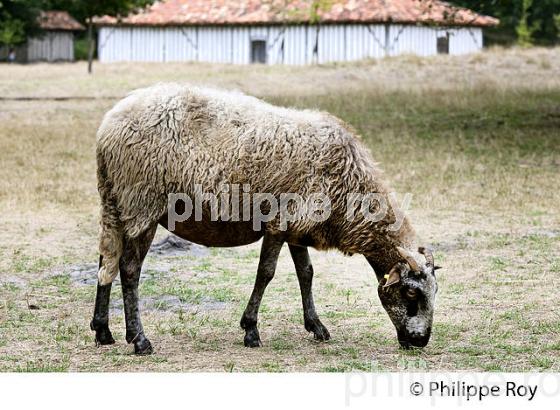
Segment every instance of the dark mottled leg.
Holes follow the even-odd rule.
[[[106,345],[115,343],[115,342],[109,329],[109,305],[111,289],[112,284],[101,286],[98,282],[97,288],[94,312],[93,318],[90,324],[90,329],[96,332],[95,339],[97,345]],[[99,268],[101,268],[102,261],[102,257],[100,254],[99,264]]]
[[[269,282],[274,277],[278,257],[283,243],[280,239],[265,233],[261,249],[259,264],[254,288],[240,323],[241,327],[245,330],[246,334],[244,340],[245,347],[257,347],[261,345],[259,334],[257,328],[257,320],[259,307],[265,290]]]
[[[142,264],[152,242],[157,226],[156,224],[135,239],[125,238],[124,240],[123,253],[119,261],[119,265],[123,296],[126,326],[126,339],[128,343],[134,343],[135,353],[140,355],[151,354],[153,350],[149,340],[145,337],[140,317],[138,302],[138,288],[139,280]]]
[[[309,257],[308,248],[294,245],[289,245],[290,252],[295,265],[297,275],[301,292],[304,315],[304,325],[306,330],[313,333],[316,340],[329,340],[330,336],[329,332],[319,319],[315,309],[312,291],[313,268]]]

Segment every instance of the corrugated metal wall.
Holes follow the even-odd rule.
[[[17,47],[16,50],[17,61],[22,63],[26,62],[43,61],[53,62],[58,61],[74,61],[74,37],[72,32],[60,31],[50,31],[45,33],[42,37],[28,39],[27,43]],[[0,48],[0,60],[7,59],[8,47],[5,46]]]
[[[430,27],[396,25],[391,25],[389,32],[389,41],[388,51],[389,55],[393,56],[405,54],[415,54],[421,56],[428,56],[437,54],[437,37],[438,29]]]
[[[483,34],[481,29],[477,28],[467,28],[463,29],[455,29],[449,30],[450,36],[450,54],[457,55],[471,53],[481,49],[483,46]]]
[[[152,28],[140,27],[101,27],[99,31],[98,54],[101,62],[125,61],[196,61],[222,63],[247,64],[251,63],[251,40],[267,41],[267,64],[284,64],[297,65],[343,61],[349,61],[410,53],[425,56],[437,54],[437,37],[442,36],[449,36],[449,52],[454,55],[474,52],[482,49],[482,28],[453,28],[447,29],[432,27],[405,25],[352,25],[282,26],[236,27],[232,26]]]

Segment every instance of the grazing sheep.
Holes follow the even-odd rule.
[[[120,271],[126,320],[126,341],[134,344],[137,354],[151,353],[152,348],[143,331],[138,308],[138,283],[142,263],[159,224],[168,227],[170,214],[185,212],[186,204],[169,207],[169,194],[183,193],[190,197],[197,196],[196,186],[202,187],[205,193],[222,193],[224,186],[241,186],[251,195],[266,193],[277,199],[284,193],[295,193],[308,202],[315,193],[324,193],[330,200],[329,218],[323,219],[304,217],[291,220],[283,227],[280,215],[256,224],[254,214],[242,220],[213,219],[208,202],[203,202],[203,209],[197,220],[194,215],[173,225],[175,234],[190,241],[207,246],[226,247],[243,245],[263,239],[255,286],[241,321],[245,333],[245,346],[255,347],[261,344],[257,327],[258,310],[264,291],[274,274],[278,256],[283,243],[287,243],[294,262],[302,296],[305,328],[320,340],[328,340],[331,336],[316,314],[311,290],[313,271],[307,248],[337,249],[348,255],[357,253],[366,256],[379,281],[378,294],[396,329],[400,344],[405,347],[426,345],[430,336],[436,290],[433,258],[430,252],[418,246],[416,237],[409,221],[390,200],[388,186],[354,131],[340,120],[326,113],[276,107],[244,94],[173,84],[161,84],[133,92],[106,114],[97,134],[98,187],[101,198],[100,266],[94,317],[91,324],[99,344],[114,343],[108,324],[108,305],[112,281]],[[386,208],[379,218],[373,219],[356,209],[348,214],[348,194],[371,194],[386,200]],[[376,212],[383,208],[380,201],[366,204],[366,210]],[[271,212],[271,204],[262,202],[258,205],[265,215]]]

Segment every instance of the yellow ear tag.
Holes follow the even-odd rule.
[[[386,280],[389,278],[389,274],[385,274],[384,276],[384,280],[385,278]]]

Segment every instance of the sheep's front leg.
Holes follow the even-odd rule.
[[[138,287],[142,264],[148,251],[158,225],[156,225],[138,237],[133,239],[127,238],[124,239],[123,253],[120,259],[119,265],[123,296],[126,327],[126,341],[129,343],[134,343],[135,353],[141,355],[151,354],[153,351],[151,344],[144,334],[143,326],[141,322],[138,304]]]
[[[265,234],[263,240],[255,285],[247,306],[242,317],[240,324],[245,331],[244,344],[247,347],[257,347],[261,345],[260,337],[257,327],[257,320],[259,307],[265,290],[268,284],[274,276],[278,258],[283,242],[283,241],[269,234]]]
[[[114,344],[115,342],[109,328],[109,303],[112,284],[102,285],[98,283],[97,288],[94,312],[93,318],[90,324],[90,328],[96,333],[95,338],[96,344],[105,345]],[[102,256],[100,256],[99,263],[99,270],[102,265]]]
[[[304,323],[305,329],[309,332],[313,332],[315,340],[329,340],[330,336],[329,332],[321,322],[316,312],[312,292],[313,269],[307,248],[295,245],[289,245],[290,252],[295,266],[301,292],[304,315]]]

